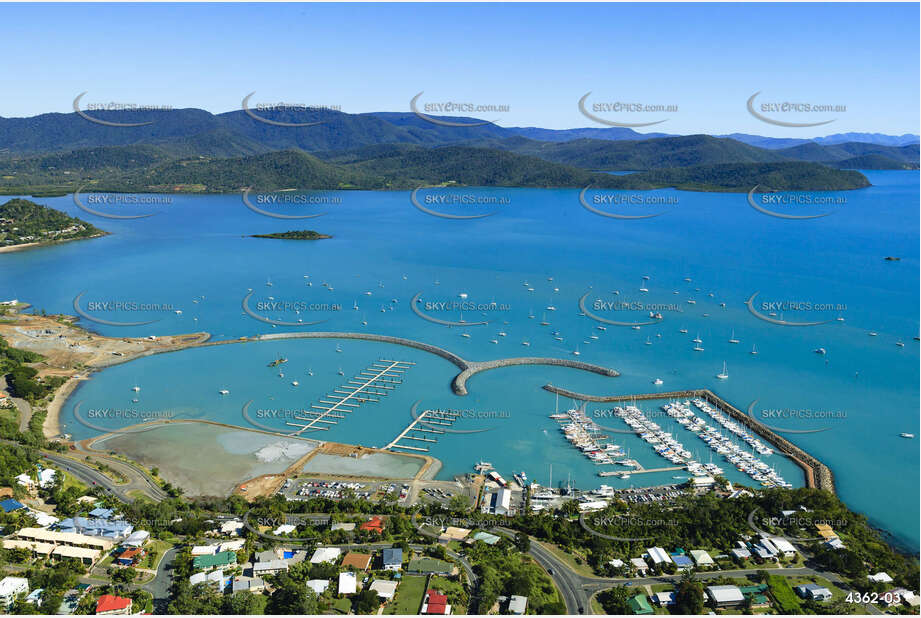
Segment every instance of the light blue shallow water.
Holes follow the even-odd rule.
[[[258,322],[241,311],[241,299],[252,289],[251,307],[273,295],[276,300],[342,304],[342,311],[258,311],[279,320],[327,320],[313,329],[370,332],[402,336],[439,345],[473,361],[524,355],[574,358],[615,368],[623,374],[614,379],[564,368],[512,367],[474,376],[466,398],[454,397],[448,385],[456,370],[449,362],[418,350],[368,342],[323,340],[293,340],[220,346],[146,358],[106,370],[79,388],[62,413],[66,430],[79,438],[99,433],[74,421],[73,409],[132,408],[145,412],[167,410],[246,426],[240,410],[250,400],[250,417],[282,430],[286,412],[315,404],[343,381],[382,357],[416,362],[399,388],[379,403],[368,403],[329,431],[309,436],[379,446],[389,442],[410,420],[411,405],[473,410],[496,418],[465,418],[457,428],[491,428],[485,433],[441,436],[430,452],[444,462],[442,478],[470,470],[476,459],[488,459],[506,476],[523,469],[542,484],[568,480],[583,486],[671,483],[673,473],[650,474],[624,481],[596,477],[597,468],[568,445],[550,418],[555,398],[540,387],[548,383],[591,394],[620,394],[708,387],[743,409],[792,411],[761,419],[781,429],[829,429],[786,436],[831,466],[841,498],[913,549],[918,549],[918,441],[899,438],[899,432],[920,433],[918,375],[918,175],[907,172],[867,172],[873,188],[832,194],[847,200],[832,216],[808,221],[780,220],[757,213],[742,195],[658,191],[645,194],[677,199],[662,216],[635,222],[602,218],[580,207],[576,190],[478,189],[457,192],[510,199],[495,216],[469,221],[443,220],[414,210],[406,193],[340,192],[342,203],[323,207],[330,214],[303,222],[280,221],[248,211],[237,196],[178,196],[155,217],[126,221],[103,219],[78,211],[70,197],[36,200],[93,222],[112,236],[0,256],[0,297],[16,297],[48,311],[72,313],[74,296],[85,291],[79,305],[91,315],[114,321],[159,320],[147,326],[118,327],[83,321],[83,325],[106,335],[140,336],[205,330],[216,339],[298,330]],[[464,311],[464,321],[491,320],[489,325],[451,328],[421,320],[408,307],[417,292],[428,302],[456,300],[465,292],[470,302],[504,304],[504,311]],[[756,291],[760,301],[831,303],[840,311],[777,311],[787,321],[832,321],[818,327],[783,327],[754,318],[743,303]],[[662,304],[663,322],[637,330],[600,324],[580,314],[578,299],[587,292],[595,313],[624,322],[646,320],[647,311],[609,311],[594,300]],[[332,234],[335,239],[311,242],[252,239],[242,235],[306,228]],[[89,310],[96,301],[166,303],[183,312]],[[648,468],[669,465],[636,438],[617,434],[615,438]],[[674,424],[674,434],[705,462],[710,458],[701,441]],[[787,479],[800,486],[801,476],[790,462],[774,455],[770,460]],[[282,378],[266,364],[281,355],[289,358]],[[427,311],[440,319],[460,320],[460,311]],[[626,426],[597,412],[600,423],[617,429]],[[694,353],[691,339],[699,332],[705,351]],[[832,418],[808,419],[806,411],[824,411]],[[730,379],[714,378],[726,361]],[[734,482],[748,479],[727,467]],[[589,414],[609,408],[588,404]]]

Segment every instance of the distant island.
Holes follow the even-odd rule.
[[[0,206],[0,252],[7,252],[29,247],[73,240],[100,237],[108,233],[84,221],[72,217],[61,211],[43,206],[24,199],[12,199]]]
[[[294,231],[290,231],[277,233],[251,235],[251,237],[256,238],[286,239],[291,240],[307,240],[328,239],[333,237],[330,235],[322,234],[312,230],[298,230]]]

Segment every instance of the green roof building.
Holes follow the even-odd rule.
[[[237,559],[236,553],[232,551],[225,551],[212,555],[206,555],[196,556],[193,560],[193,568],[198,569],[209,570],[235,564]]]
[[[654,612],[646,596],[647,595],[639,594],[628,600],[628,605],[635,615],[653,614]]]

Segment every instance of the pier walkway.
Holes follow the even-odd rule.
[[[382,450],[389,450],[396,448],[425,452],[429,451],[428,446],[415,446],[399,443],[403,440],[411,440],[426,443],[437,443],[437,435],[443,435],[447,431],[438,427],[450,427],[457,419],[458,413],[440,410],[426,410],[417,416],[416,411],[418,400],[412,407],[413,420],[397,437],[385,446]]]
[[[385,396],[400,383],[397,379],[401,378],[403,372],[414,364],[413,362],[382,359],[375,362],[368,368],[349,380],[344,386],[336,389],[324,399],[319,400],[322,405],[313,405],[317,412],[306,411],[294,417],[299,423],[287,421],[287,425],[301,428],[289,434],[297,436],[306,431],[323,430],[330,429],[326,425],[335,424],[339,421],[330,419],[345,419],[345,413],[351,412],[362,403],[379,401],[379,397]]]

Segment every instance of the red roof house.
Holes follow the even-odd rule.
[[[131,613],[132,603],[132,599],[111,595],[101,595],[98,600],[96,610],[96,615],[108,615],[127,614]]]
[[[429,589],[426,593],[426,596],[423,603],[423,613],[429,615],[447,615],[447,597],[433,589]]]
[[[373,516],[370,520],[365,522],[360,525],[360,530],[365,531],[373,531],[378,533],[382,533],[384,526],[383,522],[379,516]]]

